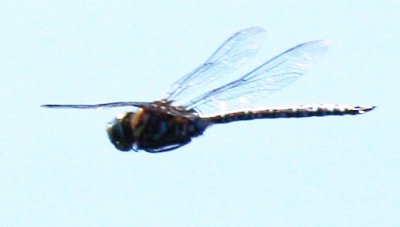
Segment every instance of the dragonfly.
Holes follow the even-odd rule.
[[[358,115],[373,110],[375,106],[324,104],[254,107],[268,95],[292,83],[304,75],[305,71],[315,64],[329,47],[329,42],[324,40],[317,40],[303,43],[287,50],[233,81],[229,80],[229,76],[250,59],[259,51],[265,39],[265,29],[258,27],[250,27],[236,33],[226,40],[205,62],[188,74],[176,81],[162,99],[151,102],[117,102],[97,104],[46,104],[41,107],[52,108],[95,109],[122,107],[132,107],[135,111],[126,112],[119,115],[107,125],[108,136],[111,142],[118,150],[126,152],[143,150],[152,153],[157,153],[169,151],[179,148],[191,142],[192,138],[202,135],[209,126],[247,120],[262,119],[295,118],[352,115]]]

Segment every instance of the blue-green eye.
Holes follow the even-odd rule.
[[[107,132],[110,140],[114,145],[116,148],[122,151],[130,151],[132,148],[134,141],[132,133],[132,131],[130,130],[128,125],[124,124],[126,117],[126,115],[120,118],[121,117],[119,117],[110,122],[107,127]]]

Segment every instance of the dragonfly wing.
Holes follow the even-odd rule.
[[[51,104],[41,105],[41,107],[50,108],[60,108],[79,109],[97,109],[110,108],[119,107],[132,106],[142,108],[152,104],[151,103],[145,102],[113,102],[113,103],[93,104],[94,105],[78,104]]]
[[[164,98],[165,100],[176,101],[183,103],[209,90],[220,86],[219,82],[227,75],[242,65],[255,55],[261,47],[263,42],[265,39],[265,29],[258,27],[251,27],[236,33],[222,44],[204,63],[193,71],[174,83],[171,88]]]
[[[263,64],[240,78],[239,79],[203,94],[194,99],[185,105],[186,108],[193,108],[204,114],[213,114],[222,111],[232,111],[252,106],[255,103],[267,95],[284,87],[292,83],[304,74],[306,70],[310,68],[321,56],[327,50],[329,43],[323,40],[317,40],[301,44],[286,51]]]

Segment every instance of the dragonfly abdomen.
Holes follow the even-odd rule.
[[[375,108],[375,106],[364,106],[342,105],[334,105],[321,104],[317,105],[302,105],[286,107],[280,107],[278,106],[269,108],[259,109],[251,109],[243,111],[234,112],[206,117],[202,118],[214,124],[223,123],[229,123],[229,122],[245,120],[276,118],[293,118],[314,117],[329,116],[356,115],[365,113]]]

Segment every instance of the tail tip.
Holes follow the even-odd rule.
[[[360,114],[364,114],[365,113],[371,111],[377,107],[378,106],[358,106],[357,109],[358,109]]]

